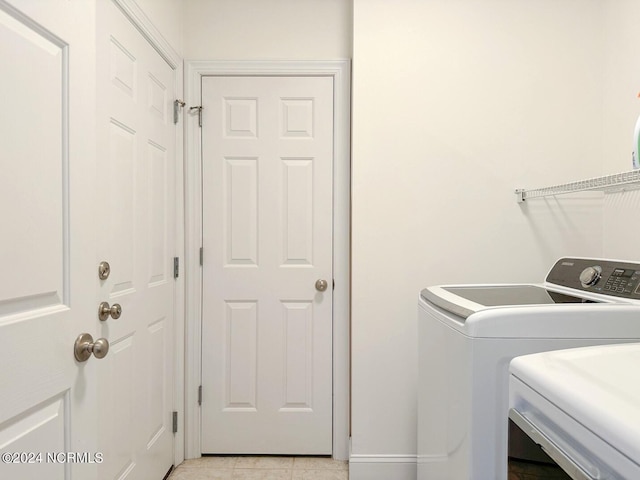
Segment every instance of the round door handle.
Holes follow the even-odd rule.
[[[78,336],[74,344],[74,356],[78,362],[84,362],[88,360],[92,354],[99,359],[104,358],[107,354],[109,350],[109,342],[104,338],[99,338],[94,342],[92,336],[86,332]]]
[[[322,292],[326,291],[328,286],[328,285],[327,281],[323,279],[320,279],[315,282],[315,287],[317,291]]]
[[[110,306],[108,302],[103,302],[99,304],[98,316],[99,320],[103,321],[107,320],[110,315],[113,319],[117,319],[121,316],[122,310],[121,306],[117,303],[112,306]]]
[[[108,262],[104,261],[101,261],[98,268],[98,273],[99,279],[104,280],[108,278],[110,274],[110,266]]]

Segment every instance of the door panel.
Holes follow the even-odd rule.
[[[62,67],[68,56],[67,46],[48,32],[41,31],[33,24],[26,24],[0,10],[0,38],[5,65],[13,65],[3,75],[3,89],[10,91],[20,90],[26,85],[32,104],[25,109],[22,95],[7,95],[6,112],[12,112],[2,124],[2,134],[5,139],[2,146],[2,170],[5,180],[0,196],[0,212],[4,224],[12,228],[3,229],[3,247],[0,251],[0,262],[10,270],[23,273],[12,282],[7,282],[0,291],[0,299],[3,315],[9,315],[39,307],[67,306],[69,301],[68,282],[68,236],[65,228],[69,221],[67,206],[63,202],[69,187],[65,172],[68,168],[68,145],[63,146],[65,117],[63,91],[69,84],[68,73]],[[38,142],[34,141],[34,131],[38,132]]]
[[[97,452],[90,434],[95,428],[94,391],[95,357],[82,365],[73,359],[73,342],[81,332],[96,333],[92,323],[95,272],[91,228],[93,165],[88,161],[95,148],[91,123],[86,121],[91,113],[93,71],[90,51],[82,47],[93,42],[93,28],[74,24],[72,18],[86,18],[90,26],[94,14],[90,5],[63,1],[37,2],[16,0],[9,3],[0,0],[0,61],[3,65],[1,98],[4,113],[0,118],[0,169],[3,179],[0,195],[0,216],[3,222],[0,253],[3,274],[0,278],[0,382],[0,453],[32,452],[32,457],[9,456],[13,463],[0,462],[0,478],[38,479],[43,478],[95,478],[95,466],[52,461],[46,455],[62,452]]]
[[[110,339],[112,350],[100,367],[99,375],[103,380],[99,386],[100,422],[100,443],[105,455],[115,460],[101,465],[100,479],[162,479],[173,463],[172,413],[174,300],[173,266],[175,223],[175,129],[170,116],[174,86],[174,72],[112,1],[99,0],[98,5],[98,84],[101,95],[98,101],[99,152],[98,172],[102,189],[99,196],[100,226],[98,237],[98,261],[108,261],[111,268],[110,276],[99,284],[99,301],[122,305],[121,317],[98,322],[101,334]]]
[[[314,284],[320,278],[332,283],[333,81],[327,77],[204,77],[202,86],[203,136],[203,360],[202,449],[204,453],[332,454],[332,288],[320,293]]]

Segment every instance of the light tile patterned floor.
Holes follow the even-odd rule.
[[[272,457],[268,456],[256,457],[209,456],[193,460],[187,460],[176,468],[168,480],[348,480],[348,465],[346,461],[338,461],[323,457]],[[569,480],[568,476],[556,466],[518,461],[510,459],[509,464],[509,480]]]
[[[348,480],[348,465],[346,461],[339,461],[323,457],[252,457],[208,456],[197,459],[188,460],[179,465],[170,476],[168,480]]]

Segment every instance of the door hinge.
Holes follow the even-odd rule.
[[[177,124],[179,119],[179,109],[185,106],[185,102],[179,99],[175,99],[177,100],[174,100],[173,116],[173,120],[174,124]]]
[[[202,405],[202,386],[201,384],[198,388],[198,405]]]
[[[203,107],[201,106],[194,106],[189,108],[190,111],[197,110],[198,116],[198,123],[199,127],[202,127],[202,111]]]
[[[174,267],[174,271],[173,276],[174,274],[174,279],[177,279],[179,276],[179,257],[174,257],[174,261],[173,263]]]
[[[178,431],[178,413],[177,411],[173,411],[172,414],[173,425],[172,429],[173,433],[177,433]]]
[[[203,247],[200,247],[199,254],[199,261],[201,266],[203,266]]]

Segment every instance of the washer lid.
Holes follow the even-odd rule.
[[[551,291],[541,286],[528,284],[516,285],[469,285],[430,287],[421,291],[421,298],[447,311],[466,319],[472,314],[488,307],[511,306],[546,305],[562,303],[591,303],[595,301],[558,292]]]

